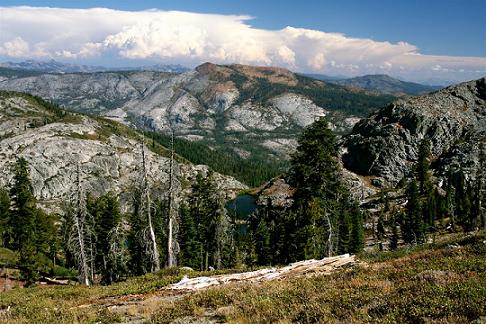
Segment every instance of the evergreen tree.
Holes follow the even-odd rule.
[[[357,202],[354,202],[351,206],[350,214],[351,216],[351,233],[349,249],[349,253],[357,253],[362,251],[364,247],[364,215],[362,211],[361,211]]]
[[[179,233],[180,245],[180,249],[179,260],[181,265],[190,267],[197,270],[200,266],[202,261],[200,258],[201,243],[198,239],[197,227],[188,207],[185,203],[180,206],[180,226]]]
[[[338,226],[340,217],[343,215],[342,204],[347,204],[348,194],[340,182],[340,170],[337,161],[337,151],[335,143],[335,136],[328,126],[328,121],[321,118],[305,129],[300,139],[296,153],[292,156],[289,180],[291,186],[295,188],[294,199],[295,226],[293,235],[295,240],[296,254],[292,255],[292,259],[301,259],[307,257],[318,258],[335,253],[339,240]]]
[[[376,231],[376,236],[379,243],[380,252],[381,251],[383,250],[383,241],[385,237],[385,228],[384,213],[385,212],[381,211],[378,219]]]
[[[408,201],[406,207],[406,215],[403,226],[402,231],[403,238],[406,243],[418,243],[423,242],[424,237],[422,217],[419,190],[417,183],[415,179],[413,179],[409,186],[407,193],[407,197]]]
[[[106,284],[110,284],[121,276],[123,271],[123,266],[120,259],[124,254],[123,248],[120,243],[124,235],[121,224],[121,214],[118,199],[111,191],[101,196],[92,203],[88,205],[88,210],[90,214],[94,216],[96,232],[96,238],[97,264],[96,268],[100,270],[102,275],[102,283]],[[113,254],[113,250],[118,251],[120,255]]]
[[[398,225],[400,216],[399,213],[394,211],[392,214],[391,223],[391,228],[390,243],[389,245],[391,250],[393,250],[397,249],[398,245],[399,236],[397,226]]]
[[[346,208],[343,208],[342,215],[339,220],[339,236],[338,249],[337,251],[339,255],[344,254],[350,250],[351,238],[352,232],[351,234],[352,225],[351,220],[351,216]]]
[[[479,158],[479,165],[476,176],[476,194],[475,213],[477,216],[477,221],[476,219],[477,227],[481,230],[486,230],[486,214],[485,210],[486,204],[485,200],[486,198],[485,192],[486,192],[486,143],[481,143]],[[483,77],[482,81],[484,86],[485,80]]]
[[[196,181],[192,187],[192,192],[189,198],[190,212],[196,224],[199,235],[198,239],[201,244],[200,255],[201,264],[199,269],[206,270],[211,266],[216,268],[220,268],[229,263],[231,257],[224,252],[228,250],[227,246],[231,243],[232,225],[225,208],[225,201],[218,189],[214,180],[212,171],[209,171],[205,178],[200,172],[196,177]]]
[[[452,170],[449,170],[448,173],[446,190],[445,207],[447,215],[453,231],[455,230],[456,217],[455,204],[455,188],[453,184],[453,174]]]
[[[261,218],[258,223],[255,233],[254,237],[255,241],[255,252],[257,256],[257,264],[261,265],[271,264],[271,256],[272,252],[270,248],[270,235],[268,227],[265,219]]]
[[[470,231],[472,228],[472,221],[473,217],[471,216],[472,202],[472,195],[474,191],[466,181],[465,174],[461,168],[459,171],[455,173],[453,178],[455,190],[455,210],[457,218],[457,223],[462,226],[465,231]]]
[[[141,148],[141,168],[139,171],[140,177],[140,181],[135,187],[133,199],[133,213],[129,216],[130,232],[128,236],[128,243],[130,258],[130,270],[139,275],[149,272],[156,272],[160,270],[160,261],[159,246],[157,240],[158,234],[155,230],[155,222],[154,217],[155,205],[151,197],[151,190],[148,177],[148,163],[145,153],[145,146],[143,142]]]
[[[427,139],[423,139],[420,144],[419,148],[418,157],[418,161],[416,166],[416,170],[420,193],[423,195],[429,190],[431,186],[430,171],[431,149],[431,142]]]
[[[46,213],[40,209],[36,209],[35,215],[36,219],[35,221],[36,225],[36,245],[37,253],[45,255],[48,259],[52,261],[52,265],[48,264],[44,264],[44,272],[48,272],[53,270],[53,268],[56,264],[57,254],[60,248],[60,243],[58,237],[58,226],[55,224],[59,223],[57,217],[51,214]]]
[[[12,230],[10,226],[9,227],[10,221],[10,198],[7,190],[0,188],[0,246],[7,247],[10,242],[12,234]]]
[[[134,192],[133,203],[133,212],[129,214],[128,220],[130,225],[130,229],[127,240],[129,253],[130,257],[129,262],[129,266],[130,272],[134,275],[142,275],[150,272],[150,259],[147,255],[146,250],[146,244],[144,232],[146,231],[146,224],[141,216],[142,195],[141,191],[138,187]]]
[[[27,161],[23,158],[19,158],[16,163],[14,169],[14,182],[11,188],[10,193],[13,202],[9,227],[12,228],[13,242],[13,247],[19,251],[20,257],[19,261],[22,266],[22,276],[28,286],[34,283],[38,277],[38,265],[36,256],[38,252],[37,245],[37,236],[38,232],[36,228],[37,224],[37,216],[38,212],[36,208],[36,201],[33,195],[33,191],[30,179]]]
[[[435,221],[437,216],[441,214],[440,200],[440,196],[437,190],[432,190],[428,191],[426,199],[422,208],[424,225],[426,232],[434,232],[435,228]]]
[[[333,228],[329,211],[324,209],[322,198],[313,197],[308,206],[308,210],[304,212],[308,218],[309,217],[307,225],[303,229],[300,235],[304,235],[308,238],[304,238],[305,242],[304,251],[304,259],[319,259],[323,257],[326,250],[328,255],[332,254],[334,239],[333,235],[337,235],[337,228]]]
[[[96,249],[95,244],[96,240],[95,233],[95,224],[93,216],[87,211],[87,202],[81,181],[81,175],[80,168],[78,165],[76,179],[76,187],[72,195],[71,201],[67,204],[64,214],[65,223],[64,227],[70,226],[66,228],[65,243],[66,248],[70,256],[79,273],[79,282],[87,286],[91,285],[94,281],[96,254]]]

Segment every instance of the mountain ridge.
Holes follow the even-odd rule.
[[[428,139],[431,143],[434,170],[437,175],[444,175],[450,168],[461,169],[473,178],[478,169],[479,153],[486,143],[486,91],[485,78],[462,83],[425,95],[417,97],[400,99],[373,114],[357,123],[350,134],[343,138],[342,147],[343,152],[342,159],[346,168],[361,175],[376,177],[383,180],[384,185],[393,186],[409,173],[413,164],[417,161],[420,142],[424,139]]]
[[[372,111],[392,101],[396,97],[373,94],[360,90],[354,90],[301,76],[282,68],[256,67],[241,65],[220,65],[205,63],[191,71],[179,74],[160,72],[105,72],[66,74],[44,74],[21,77],[5,77],[0,83],[0,90],[19,90],[31,93],[78,111],[104,116],[144,130],[168,134],[173,130],[177,137],[200,142],[213,149],[228,151],[245,159],[252,159],[260,161],[276,161],[289,158],[289,154],[297,145],[296,139],[303,128],[321,116],[327,116],[334,130],[342,134],[348,132],[357,121]]]
[[[0,186],[7,186],[12,176],[11,168],[18,157],[24,157],[29,163],[34,193],[43,208],[58,210],[62,201],[74,191],[74,177],[79,166],[81,179],[85,190],[96,196],[112,191],[120,195],[122,206],[126,207],[131,203],[130,188],[137,185],[137,176],[140,172],[141,150],[144,147],[148,167],[148,174],[155,196],[164,197],[169,175],[169,151],[156,143],[146,145],[141,134],[127,127],[100,117],[94,117],[65,111],[36,97],[20,93],[0,91]],[[180,197],[188,188],[188,184],[195,179],[197,172],[207,172],[207,167],[203,165],[196,166],[177,156],[175,166],[175,172],[177,179],[175,189],[176,195]],[[230,196],[247,187],[231,177],[216,174],[219,184]]]
[[[162,72],[181,73],[189,71],[191,69],[178,64],[162,64],[146,65],[131,67],[109,67],[66,63],[64,63],[52,59],[48,61],[29,60],[18,62],[6,62],[0,63],[0,67],[16,70],[33,71],[47,73],[86,73],[99,72],[122,71],[153,71]]]

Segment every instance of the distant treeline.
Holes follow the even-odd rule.
[[[219,147],[212,149],[207,144],[199,142],[195,142],[175,137],[174,140],[174,151],[179,155],[194,164],[202,164],[207,165],[216,172],[234,177],[238,180],[252,187],[260,185],[285,171],[289,164],[287,160],[271,158],[267,155],[263,156],[253,155],[246,159],[240,156],[229,147],[225,148]],[[164,147],[170,147],[171,143],[171,136],[160,133],[152,132],[145,132],[146,136]]]

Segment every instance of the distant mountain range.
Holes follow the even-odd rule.
[[[24,76],[35,75],[41,73],[82,73],[105,72],[130,71],[150,71],[159,72],[182,73],[190,71],[191,69],[178,64],[161,64],[132,67],[109,67],[73,64],[60,62],[53,60],[45,61],[27,60],[22,62],[10,62],[0,63],[0,69],[9,69],[11,75]],[[396,96],[425,94],[443,88],[440,86],[403,81],[386,75],[379,74],[375,75],[367,75],[351,78],[341,75],[332,76],[320,74],[302,74],[305,76],[315,79],[354,88],[359,88],[368,91],[390,94]]]
[[[349,87],[364,89],[364,90],[390,94],[397,96],[410,95],[419,95],[424,94],[441,89],[441,86],[434,86],[411,82],[403,81],[383,74],[371,75],[366,75],[357,77],[349,78],[338,76],[330,76],[318,74],[307,74],[307,76],[317,79]]]
[[[46,61],[27,60],[20,62],[10,62],[0,63],[0,67],[16,70],[31,71],[47,73],[80,73],[82,72],[87,73],[96,72],[119,71],[153,71],[164,72],[181,73],[189,71],[190,69],[181,65],[170,65],[160,64],[147,66],[131,67],[110,67],[96,66],[72,64],[59,62],[54,60]]]
[[[179,74],[149,71],[119,71],[84,73],[38,73],[34,75],[16,75],[21,70],[0,69],[0,90],[27,92],[55,102],[71,110],[104,116],[138,128],[168,135],[173,130],[177,138],[204,145],[216,151],[248,161],[274,164],[283,164],[297,145],[297,139],[303,128],[321,116],[327,116],[334,130],[341,134],[348,133],[359,119],[393,101],[396,97],[342,86],[301,76],[283,68],[259,67],[240,65],[219,65],[205,63],[193,70]]]

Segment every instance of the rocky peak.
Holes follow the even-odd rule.
[[[200,141],[212,148],[233,152],[246,159],[260,159],[264,162],[269,159],[285,159],[295,147],[295,139],[300,133],[302,128],[321,116],[327,115],[337,133],[347,133],[358,118],[392,100],[391,96],[371,95],[362,91],[352,91],[348,88],[296,75],[288,70],[280,68],[239,65],[220,65],[206,63],[198,66],[195,70],[179,74],[146,71],[142,72],[126,71],[121,72],[48,74],[21,76],[14,75],[0,81],[0,89],[27,92],[55,102],[75,111],[105,116],[131,126],[168,134],[173,130],[178,137],[194,141]]]
[[[60,204],[72,194],[75,188],[74,181],[78,166],[85,191],[96,196],[112,190],[120,195],[122,206],[126,209],[132,199],[131,194],[133,187],[137,185],[140,178],[141,150],[145,149],[149,180],[153,189],[154,197],[163,197],[167,190],[169,163],[168,152],[164,147],[154,144],[149,147],[143,144],[142,136],[137,132],[123,125],[100,118],[92,118],[88,116],[65,112],[49,105],[37,98],[22,94],[0,92],[0,186],[8,186],[12,179],[12,167],[18,157],[24,157],[29,163],[34,193],[43,207],[49,210],[59,210]],[[207,166],[195,166],[177,158],[175,169],[177,181],[175,188],[176,195],[180,197],[186,193],[198,171],[207,172]],[[221,189],[230,197],[238,191],[248,187],[229,177],[215,174]]]
[[[244,78],[248,82],[257,79],[264,79],[269,83],[286,85],[290,86],[294,86],[298,84],[298,79],[294,73],[286,69],[277,67],[253,66],[239,64],[225,65],[218,65],[211,63],[205,63],[195,68],[197,72],[203,75],[209,76],[211,79],[223,82],[233,80],[236,78]]]
[[[394,185],[407,173],[417,160],[419,143],[425,138],[431,140],[433,156],[438,173],[447,168],[452,161],[461,166],[473,170],[477,157],[478,151],[472,148],[486,142],[486,102],[483,96],[483,79],[452,86],[430,94],[412,98],[398,100],[357,123],[351,134],[343,140],[342,151],[342,158],[345,168],[362,175],[374,176],[382,179],[390,185]]]

